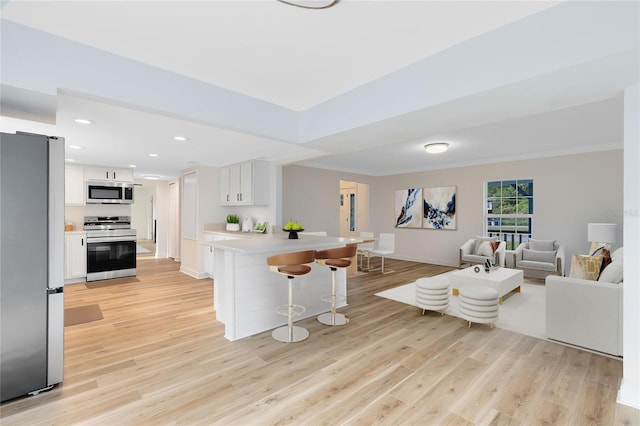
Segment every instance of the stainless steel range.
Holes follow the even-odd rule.
[[[87,281],[92,281],[131,276],[136,276],[136,230],[131,228],[131,216],[85,216],[84,221],[84,229],[87,233]]]

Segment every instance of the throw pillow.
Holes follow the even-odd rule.
[[[493,248],[492,250],[491,242],[485,241],[480,246],[476,254],[477,255],[492,258],[494,253]]]
[[[490,243],[493,250],[494,253],[498,248],[500,244],[500,241],[494,241],[490,242]]]
[[[495,237],[487,237],[477,236],[475,240],[474,254],[478,254],[479,249],[483,242],[488,242],[497,241],[497,236]]]
[[[602,252],[602,256],[603,258],[600,272],[602,273],[602,272],[612,261],[610,253],[610,251],[603,247]]]
[[[602,243],[593,242],[591,245],[589,252],[591,256],[603,255],[603,250],[607,250],[610,251],[611,247],[611,245]]]
[[[529,247],[531,250],[544,251],[553,251],[554,249],[555,240],[541,240],[531,239],[529,242]]]
[[[620,247],[620,248],[614,251],[611,255],[612,261],[618,261],[622,262],[623,260],[623,247]]]
[[[570,273],[570,277],[588,280],[597,280],[600,274],[600,268],[602,261],[602,256],[595,256],[595,257],[577,254],[573,254]]]
[[[613,261],[602,271],[597,281],[604,282],[615,283],[619,283],[623,281],[623,263],[620,261]]]
[[[556,251],[547,251],[533,250],[525,248],[523,250],[523,260],[550,263],[555,263]]]

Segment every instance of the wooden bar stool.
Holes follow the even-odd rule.
[[[348,319],[344,314],[336,313],[336,306],[338,299],[336,292],[336,272],[338,268],[348,268],[351,264],[351,258],[355,256],[357,249],[357,245],[351,245],[345,247],[316,251],[316,263],[329,267],[332,272],[332,290],[331,294],[323,295],[320,299],[331,303],[331,312],[324,313],[318,316],[318,319],[321,323],[332,326],[343,325],[347,324]],[[346,300],[346,296],[340,296],[341,301]]]
[[[288,324],[273,330],[272,337],[276,340],[287,343],[303,341],[309,336],[309,332],[305,328],[297,326],[293,326],[293,317],[301,315],[305,310],[304,306],[294,304],[294,298],[293,281],[295,276],[302,276],[307,274],[311,271],[311,267],[307,265],[315,260],[315,250],[308,250],[299,252],[285,253],[271,256],[266,259],[271,271],[287,276],[288,280],[288,304],[279,306],[275,309],[277,313],[288,317]]]

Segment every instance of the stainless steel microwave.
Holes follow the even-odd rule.
[[[115,204],[130,204],[134,203],[133,196],[134,183],[102,181],[87,181],[86,188],[86,203],[92,203]]]

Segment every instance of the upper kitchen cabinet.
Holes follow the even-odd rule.
[[[220,170],[220,201],[222,205],[269,205],[270,172],[269,163],[265,161],[253,160],[225,167]]]
[[[65,205],[76,206],[80,206],[85,205],[85,187],[84,166],[65,164]]]
[[[85,170],[85,178],[89,180],[105,180],[123,182],[128,182],[133,183],[134,179],[133,175],[133,171],[126,169],[116,169],[104,167],[87,167]]]

